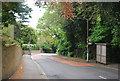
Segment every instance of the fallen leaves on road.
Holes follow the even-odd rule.
[[[73,66],[95,66],[91,64],[76,62],[74,61],[63,60],[65,59],[60,59],[55,57],[51,57],[50,59],[60,62]]]

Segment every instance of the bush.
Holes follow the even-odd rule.
[[[71,57],[75,56],[74,55],[73,52],[68,52],[68,56]]]
[[[22,44],[22,49],[25,50],[29,50],[29,47],[31,47],[31,50],[39,50],[39,45],[35,44]]]
[[[44,49],[42,50],[46,53],[54,53],[54,52],[51,45],[45,44],[40,44],[40,47]]]
[[[11,39],[10,37],[4,36],[3,35],[2,45],[5,46],[9,46],[13,44],[20,44],[15,40]]]
[[[84,51],[82,54],[82,59],[86,59],[87,57],[86,53],[87,55],[87,51]]]

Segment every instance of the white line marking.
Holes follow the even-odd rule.
[[[35,63],[40,73],[43,74],[42,77],[44,79],[48,79],[47,75],[45,73],[38,63],[36,63],[33,59],[32,55],[31,57],[32,61]]]
[[[103,79],[108,79],[102,76],[98,76]]]

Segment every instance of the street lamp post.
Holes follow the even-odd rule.
[[[91,20],[94,15],[93,13],[91,16],[86,19],[87,21],[87,60],[85,61],[89,62],[89,45],[91,45],[92,44],[90,40],[89,38],[88,40],[89,32],[89,20]],[[89,15],[88,14],[88,16],[89,16]]]
[[[89,48],[88,41],[89,29],[88,22],[88,18],[87,21],[87,60],[85,61],[89,62]]]

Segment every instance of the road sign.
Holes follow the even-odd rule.
[[[90,39],[88,40],[87,41],[88,45],[91,45],[92,43]]]

